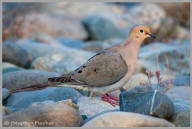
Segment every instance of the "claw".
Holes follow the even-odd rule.
[[[118,99],[113,97],[108,94],[103,94],[102,96],[102,100],[107,102],[111,104],[113,106],[119,105],[119,103]]]

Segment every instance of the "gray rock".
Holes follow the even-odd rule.
[[[17,112],[15,112],[3,118],[3,126],[10,127],[8,126],[15,127],[78,127],[82,125],[83,124],[83,120],[81,116],[78,111],[70,106],[64,104],[50,103],[38,103],[40,104],[36,104],[32,105],[25,109]]]
[[[188,41],[175,41],[169,44],[159,43],[154,43],[140,48],[139,55],[139,59],[142,60],[147,69],[149,69],[153,72],[157,71],[158,70],[156,66],[157,54],[158,56],[158,62],[162,74],[166,74],[170,71],[173,76],[185,76],[190,74],[189,66],[190,62],[189,57],[190,49],[190,42]],[[168,67],[166,63],[168,58],[169,65]]]
[[[29,53],[36,59],[37,57],[49,55],[60,53],[64,55],[70,55],[72,52],[75,56],[77,55],[84,56],[82,57],[88,58],[94,55],[94,53],[81,50],[80,50],[73,48],[67,47],[63,45],[62,47],[55,46],[44,44],[39,43],[35,42],[30,42],[32,43],[23,43],[17,44]]]
[[[33,56],[28,53],[29,52],[25,50],[18,45],[17,45],[13,43],[3,43],[3,49],[2,47],[3,54],[2,52],[3,61],[9,62],[11,63],[25,68],[29,68],[31,64],[31,63],[33,60]]]
[[[7,62],[3,62],[2,65],[2,70],[3,74],[8,73],[6,72],[10,72],[22,70],[24,69],[13,64]]]
[[[152,115],[157,116],[161,118],[167,118],[173,115],[174,109],[174,107],[172,101],[166,96],[158,91],[157,92],[153,91],[148,91],[144,92],[141,90],[135,90],[130,91],[125,91],[120,94],[120,111],[132,112],[144,114],[148,115]]]
[[[82,49],[88,51],[98,52],[106,48],[108,48],[109,45],[101,41],[88,41],[90,42],[86,42],[86,43]]]
[[[21,71],[10,72],[3,74],[3,87],[8,89],[11,90],[15,90],[26,87],[33,85],[41,84],[42,83],[47,82],[48,78],[51,77],[58,76],[61,74],[50,72],[46,72],[35,70],[19,70]]]
[[[38,58],[33,62],[31,67],[35,69],[39,69],[39,70],[52,72],[65,73],[69,72],[76,69],[77,68],[83,64],[91,57],[90,54],[88,55],[81,53],[75,53],[71,54],[63,52],[64,53],[60,53],[49,55],[43,56]]]
[[[182,86],[177,86],[179,87],[174,87],[169,89],[166,93],[166,94],[169,98],[173,100],[176,99],[190,100],[190,87]]]
[[[112,38],[114,39],[109,39],[104,41],[94,40],[93,40],[86,42],[86,43],[82,49],[88,51],[100,52],[102,50],[108,48],[112,46],[120,43],[124,41],[124,39],[120,38]]]
[[[85,42],[84,42],[80,40],[73,39],[64,37],[59,37],[55,39],[57,41],[62,45],[72,48],[76,48],[79,49],[83,48],[84,45],[85,47]]]
[[[9,90],[6,88],[2,88],[2,94],[3,100],[7,99],[7,98],[10,94]]]
[[[123,87],[124,89],[128,90],[140,85],[141,83],[145,83],[148,82],[148,79],[146,75],[142,73],[138,73],[138,74],[133,75],[129,80]]]
[[[189,127],[190,125],[190,102],[187,100],[180,99],[176,99],[174,100],[173,101],[175,110],[173,115],[171,119],[171,120],[176,126],[183,127]]]
[[[88,16],[83,19],[82,22],[85,27],[89,33],[89,34],[91,38],[91,39],[96,40],[104,40],[112,38],[122,37],[122,32],[117,28],[113,22],[106,18],[102,16],[98,15],[90,15],[92,16]]]
[[[79,92],[72,88],[62,87],[47,87],[47,88],[40,90],[24,92],[20,92],[14,93],[9,97],[7,101],[6,106],[12,106],[15,110],[16,111],[23,109],[27,107],[33,103],[36,102],[42,102],[47,100],[51,100],[56,102],[61,100],[72,99],[73,102],[76,103],[77,103],[78,98],[82,96]]]
[[[94,97],[82,97],[78,99],[77,105],[79,106],[79,110],[81,115],[86,115],[88,118],[93,116],[104,111],[116,109],[120,108],[117,106],[118,107],[114,107],[110,104],[101,100],[101,99]]]

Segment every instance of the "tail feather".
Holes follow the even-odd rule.
[[[11,90],[11,93],[19,92],[24,91],[38,90],[51,86],[57,86],[62,84],[75,85],[79,85],[86,84],[82,82],[72,78],[70,75],[63,75],[59,77],[54,77],[48,78],[48,81],[43,83],[32,85],[18,89],[14,90]]]
[[[68,84],[77,84],[75,85],[81,84],[85,84],[85,83],[73,78],[72,76],[68,75],[63,75],[59,77],[54,77],[48,78],[48,81],[51,82],[65,83]]]
[[[51,86],[56,86],[62,83],[54,83],[44,82],[44,83],[32,85],[18,89],[9,91],[12,93],[24,91],[29,91],[38,90]]]

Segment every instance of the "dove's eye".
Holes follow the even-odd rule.
[[[142,34],[144,32],[142,28],[140,31]]]

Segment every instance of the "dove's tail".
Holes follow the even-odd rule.
[[[9,91],[12,93],[24,91],[28,91],[39,90],[50,86],[54,86],[53,87],[58,85],[62,83],[51,83],[47,81],[47,82],[42,83],[38,84],[32,85],[18,89]]]
[[[70,75],[63,75],[59,77],[54,77],[48,78],[48,81],[43,83],[32,85],[18,89],[14,90],[11,90],[11,93],[19,92],[24,91],[26,91],[39,90],[50,86],[55,87],[60,86],[64,86],[73,88],[84,87],[85,85],[84,83],[72,78]]]

